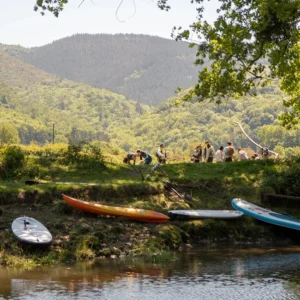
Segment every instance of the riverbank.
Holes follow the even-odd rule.
[[[200,244],[213,247],[224,243],[237,244],[262,244],[272,243],[299,244],[298,232],[259,222],[247,216],[234,220],[172,220],[164,224],[156,224],[135,222],[124,218],[116,218],[90,214],[74,210],[62,200],[61,194],[65,193],[76,198],[108,205],[140,208],[154,210],[164,213],[172,209],[231,209],[231,199],[238,197],[262,205],[261,196],[264,191],[270,192],[270,187],[266,188],[261,185],[263,173],[277,168],[276,162],[267,160],[258,162],[252,161],[223,164],[171,164],[162,167],[170,178],[157,173],[148,181],[141,181],[140,175],[130,168],[115,164],[109,164],[103,169],[84,173],[79,177],[77,172],[52,171],[51,182],[47,181],[29,186],[22,181],[9,181],[1,182],[0,201],[0,261],[1,265],[28,267],[45,264],[72,263],[78,261],[109,257],[142,257],[154,260],[167,258],[170,252]],[[53,244],[43,248],[22,244],[13,237],[10,228],[11,222],[21,215],[26,215],[37,219],[43,223],[53,235]],[[185,201],[172,191],[163,188],[165,180],[175,183],[181,194],[187,195]],[[288,212],[299,217],[299,209],[294,207]],[[287,207],[273,207],[282,212]]]

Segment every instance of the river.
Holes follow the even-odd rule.
[[[124,300],[143,299],[147,300],[154,299],[186,300],[193,299],[214,299],[218,300],[229,299],[300,299],[300,247],[284,248],[270,247],[264,248],[230,249],[226,248],[214,250],[190,248],[173,256],[171,261],[159,263],[147,263],[140,261],[131,261],[116,259],[105,259],[92,263],[84,263],[68,266],[39,267],[32,270],[26,270],[6,268],[0,268],[0,299],[109,299]]]

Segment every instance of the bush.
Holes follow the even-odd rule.
[[[77,167],[95,169],[104,168],[104,159],[100,146],[94,143],[87,143],[81,142],[83,143],[69,145],[66,153],[65,154],[65,163],[68,164],[76,165]]]
[[[7,146],[2,149],[1,154],[1,177],[4,179],[10,179],[18,177],[22,172],[24,167],[25,156],[20,147],[16,146]]]

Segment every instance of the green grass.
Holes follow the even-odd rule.
[[[106,257],[123,255],[133,257],[138,256],[150,261],[162,261],[171,257],[171,252],[181,247],[182,244],[195,242],[199,240],[237,242],[254,242],[258,239],[272,240],[283,236],[280,231],[272,230],[271,225],[263,225],[248,217],[232,221],[208,220],[185,221],[175,220],[165,224],[151,224],[135,222],[124,218],[112,218],[85,213],[69,207],[62,199],[61,194],[65,193],[80,199],[92,200],[109,205],[149,209],[165,213],[171,209],[231,209],[231,198],[239,197],[260,204],[261,185],[265,171],[276,172],[278,167],[277,162],[266,160],[215,164],[196,164],[186,163],[168,164],[161,167],[171,178],[164,177],[156,172],[148,181],[142,181],[140,175],[128,166],[116,163],[106,163],[103,169],[88,169],[60,166],[55,163],[49,164],[47,175],[36,179],[49,183],[30,186],[23,184],[27,178],[0,182],[0,263],[10,266],[23,266],[29,268],[39,264],[52,264],[94,259],[98,257]],[[21,244],[13,237],[9,229],[12,220],[21,215],[28,215],[41,221],[51,232],[54,238],[53,244],[41,251]],[[163,183],[166,179],[177,184],[180,193],[192,194],[192,199],[185,201],[173,194],[164,191]],[[71,182],[71,184],[54,184],[57,182]],[[145,174],[148,171],[144,165],[142,169]],[[83,183],[92,183],[95,185],[81,184]]]

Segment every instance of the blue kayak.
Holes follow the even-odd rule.
[[[288,215],[280,213],[277,213],[269,209],[260,207],[252,203],[246,201],[239,198],[236,198],[232,200],[232,206],[236,209],[244,213],[245,214],[261,221],[263,221],[271,224],[289,228],[293,229],[300,230],[300,220]]]

